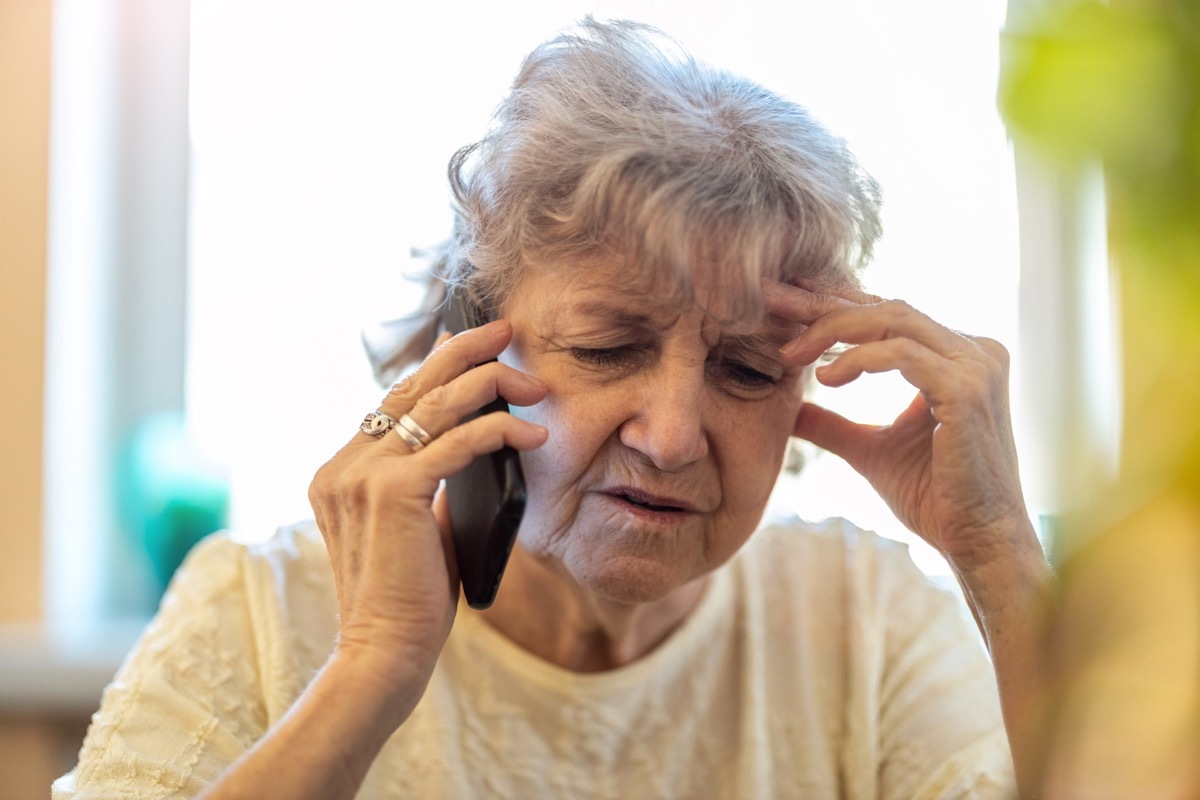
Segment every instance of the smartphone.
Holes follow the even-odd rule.
[[[493,603],[523,515],[526,499],[526,489],[518,451],[505,445],[500,450],[478,457],[460,472],[447,478],[445,489],[449,507],[457,565],[465,597],[471,608],[486,609]],[[443,327],[451,333],[458,333],[487,323],[486,316],[476,304],[468,302],[459,290],[452,290],[443,309]],[[510,411],[503,398],[498,398],[465,418],[462,422],[496,411]]]

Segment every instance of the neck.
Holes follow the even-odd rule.
[[[649,653],[686,619],[699,602],[707,582],[706,576],[692,581],[657,600],[645,603],[623,603],[599,596],[583,588],[551,566],[530,556],[517,543],[513,550],[500,591],[492,607],[482,613],[485,621],[509,639],[533,654],[562,668],[577,672],[597,672],[624,666]]]

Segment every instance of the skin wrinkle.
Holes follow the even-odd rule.
[[[398,437],[371,444],[360,433],[331,470],[343,481],[355,478],[353,465],[392,459],[395,480],[370,487],[385,500],[403,495],[421,506],[387,524],[355,508],[325,538],[371,549],[363,575],[348,576],[365,612],[359,620],[385,619],[392,596],[417,619],[406,625],[364,626],[388,633],[374,648],[341,649],[243,773],[250,780],[227,782],[225,797],[241,786],[273,787],[282,796],[351,797],[385,738],[407,719],[431,674],[459,607],[445,539],[449,526],[444,499],[432,495],[456,454],[464,461],[503,436],[521,451],[532,494],[511,573],[489,619],[518,644],[570,668],[600,669],[638,658],[690,613],[710,573],[752,535],[773,486],[789,433],[829,443],[831,452],[868,451],[856,465],[893,486],[892,501],[910,506],[911,488],[893,476],[899,459],[914,459],[926,496],[944,488],[918,452],[887,453],[900,438],[874,436],[831,411],[803,403],[802,368],[790,367],[779,384],[750,392],[724,362],[751,344],[732,337],[761,325],[763,300],[752,283],[763,277],[852,272],[878,235],[877,190],[844,149],[798,108],[773,97],[752,105],[744,102],[749,83],[706,70],[697,76],[659,64],[657,75],[645,76],[637,65],[660,61],[635,42],[634,28],[604,27],[588,19],[574,58],[553,58],[565,39],[532,53],[469,171],[462,168],[469,149],[456,154],[451,174],[457,209],[455,238],[432,274],[453,284],[475,276],[472,292],[501,305],[513,321],[504,336],[471,331],[462,340],[497,344],[475,363],[495,357],[513,336],[505,361],[544,380],[546,395],[519,415],[547,425],[537,430],[504,413],[471,424],[449,430],[421,454],[404,454]],[[642,170],[622,193],[610,191],[589,204],[624,198],[634,212],[666,197],[664,177],[696,188],[645,217],[631,213],[627,231],[609,219],[596,230],[558,230],[546,220],[581,198],[568,190],[622,136],[649,141],[639,117],[677,150],[686,150],[688,127],[594,86],[605,81],[644,87],[656,76],[676,99],[712,87],[715,98],[763,115],[739,128],[763,172],[780,176],[773,187],[693,131],[697,156],[680,177]],[[585,347],[545,329],[548,318],[566,324],[558,302],[583,287],[570,284],[580,255],[602,246],[611,222],[622,236],[649,241],[619,249],[637,257],[625,270],[604,272],[608,291],[625,302],[677,316],[668,330],[646,335],[630,367],[607,374],[575,351]],[[694,519],[675,525],[621,493],[627,484],[699,506]],[[986,599],[1014,581],[1002,561],[964,579],[972,595]],[[325,752],[355,754],[339,787],[317,786]],[[450,351],[428,361],[422,387],[455,380]],[[869,762],[841,774],[879,779],[890,766],[886,751],[877,760],[868,735]],[[574,112],[581,94],[613,116],[613,132]],[[991,443],[944,426],[955,447],[977,458]],[[533,249],[558,261],[536,278],[524,276]],[[391,683],[370,680],[378,664],[412,666]],[[961,519],[944,503],[923,510],[935,521]],[[604,709],[598,705],[571,727],[586,733]],[[919,444],[926,415],[901,429]],[[961,494],[988,495],[988,475]],[[997,645],[997,665],[1021,665]],[[577,149],[547,146],[554,132]],[[524,280],[520,296],[507,294],[516,274]],[[870,713],[871,690],[854,709]],[[566,763],[571,772],[588,772],[577,760]],[[755,768],[768,756],[750,749]],[[764,143],[752,148],[750,133],[758,131]],[[442,365],[439,381],[429,374],[429,365]],[[506,615],[505,597],[521,597]],[[412,410],[393,396],[389,408]],[[648,92],[648,109],[664,93]]]
[[[525,649],[573,668],[609,668],[644,654],[684,618],[701,596],[709,574],[728,559],[756,529],[776,479],[803,394],[800,367],[785,367],[776,351],[790,332],[761,314],[757,330],[746,320],[733,332],[715,322],[698,302],[680,311],[651,296],[630,296],[610,268],[563,275],[540,270],[527,274],[520,293],[502,310],[514,329],[514,339],[500,360],[543,381],[549,390],[543,402],[516,412],[547,427],[551,435],[542,449],[521,455],[529,489],[526,514],[501,595],[483,618]],[[677,526],[650,526],[604,492],[627,485],[695,507]],[[507,596],[513,610],[534,602],[559,608],[554,630],[530,629],[528,622],[505,612]],[[629,359],[614,366],[582,361],[578,349],[632,349]],[[725,362],[734,358],[769,377],[760,384],[737,384],[743,377]]]
[[[581,322],[592,322],[605,333],[619,331],[620,344],[639,343],[637,334],[644,331],[654,333],[668,330],[677,323],[680,315],[669,316],[631,312],[624,300],[620,304],[593,297],[582,303],[563,307],[553,321],[556,326],[562,317]],[[765,329],[760,327],[745,333],[722,334],[720,323],[709,316],[701,329],[706,343],[715,350],[719,345],[732,358],[751,357],[765,360],[780,368],[772,373],[771,377],[778,379],[783,377],[784,368],[778,357],[779,348],[797,335],[804,328],[793,323],[786,323],[775,317],[770,317]],[[603,341],[597,341],[593,347],[604,347]]]

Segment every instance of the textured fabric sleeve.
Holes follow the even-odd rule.
[[[74,771],[53,784],[53,800],[121,800],[194,797],[265,732],[266,721],[245,581],[245,550],[222,535],[214,535],[195,547],[173,580],[158,612],[104,694],[100,710],[93,718]]]
[[[885,654],[879,690],[879,744],[881,797],[899,800],[1009,798],[1015,796],[1015,784],[993,671],[981,640],[960,598],[933,585],[912,563],[903,547],[887,546],[878,553],[877,600],[885,631]]]

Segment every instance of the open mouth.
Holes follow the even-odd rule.
[[[610,496],[626,502],[636,507],[659,513],[685,513],[693,510],[689,505],[671,498],[663,498],[626,488],[621,488],[610,492]]]
[[[632,504],[640,507],[655,511],[666,512],[678,512],[684,510],[678,507],[666,505],[662,505],[640,501],[636,498],[626,495],[618,495],[623,499]]]

